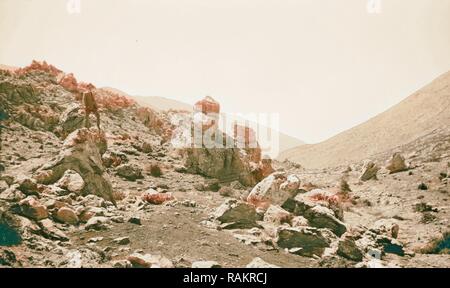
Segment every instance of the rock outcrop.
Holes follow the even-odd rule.
[[[84,128],[75,131],[68,136],[64,143],[64,147],[60,154],[56,160],[43,166],[34,177],[41,183],[48,184],[54,183],[63,177],[64,173],[69,170],[75,171],[82,177],[85,184],[84,190],[84,194],[93,194],[104,198],[104,199],[115,203],[112,194],[112,187],[107,174],[103,165],[101,155],[105,153],[107,148],[106,140],[103,133]]]

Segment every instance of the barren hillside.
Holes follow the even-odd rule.
[[[347,164],[353,161],[361,160],[405,144],[424,136],[436,129],[450,124],[450,71],[440,77],[424,88],[404,100],[400,103],[383,113],[358,126],[348,130],[320,144],[306,145],[285,151],[279,156],[281,160],[288,159],[309,168],[320,168]]]

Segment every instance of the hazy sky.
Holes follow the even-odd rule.
[[[206,95],[210,95],[219,100],[227,112],[269,112],[280,113],[282,131],[311,143],[321,141],[366,120],[387,109],[450,68],[450,0],[381,0],[381,13],[368,14],[366,0],[81,0],[81,13],[70,14],[66,8],[67,0],[0,0],[0,64],[23,66],[29,64],[32,59],[45,60],[68,72],[74,72],[78,79],[92,82],[98,86],[112,86],[130,94],[167,97],[190,103]]]

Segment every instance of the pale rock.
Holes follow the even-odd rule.
[[[82,192],[85,186],[85,183],[83,179],[79,174],[74,171],[70,170],[67,170],[64,174],[62,178],[56,183],[56,186],[61,187],[59,188],[65,189],[71,192],[76,193],[78,194]]]

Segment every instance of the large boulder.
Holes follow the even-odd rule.
[[[318,189],[302,194],[299,194],[295,197],[290,199],[284,203],[283,208],[297,216],[302,216],[307,219],[310,225],[317,228],[328,228],[334,233],[339,236],[346,232],[346,225],[342,222],[343,218],[343,209],[338,195],[330,191]]]
[[[368,181],[372,179],[376,180],[377,178],[377,174],[380,169],[380,167],[376,164],[373,162],[369,160],[364,163],[362,171],[360,178],[361,181]]]
[[[338,236],[340,236],[346,232],[346,228],[345,224],[335,217],[334,212],[330,209],[320,205],[319,205],[307,210],[303,216],[306,218],[311,226],[319,228],[327,228],[331,231]]]
[[[263,180],[254,187],[250,193],[247,198],[247,202],[252,204],[259,208],[266,209],[271,205],[283,205],[288,199],[292,198],[297,194],[300,181],[297,176],[293,175],[287,177],[285,172],[275,172]]]
[[[254,207],[244,202],[233,199],[228,199],[227,201],[217,208],[213,215],[215,219],[222,223],[224,228],[229,229],[246,229],[260,226],[255,221],[261,220]]]
[[[112,186],[102,161],[101,155],[105,153],[107,146],[105,135],[100,131],[83,128],[75,131],[68,136],[63,145],[63,149],[55,160],[45,165],[36,173],[35,177],[41,183],[48,184],[52,184],[59,180],[68,170],[72,170],[78,173],[83,179],[85,186],[83,190],[83,194],[93,194],[115,203],[112,193]]]
[[[288,249],[291,253],[309,257],[315,255],[320,257],[328,246],[329,248],[331,243],[335,238],[329,230],[325,229],[319,229],[311,227],[298,227],[294,228],[288,227],[281,227],[278,231],[277,240],[277,244],[279,247]]]
[[[389,159],[387,164],[386,169],[390,171],[390,174],[396,173],[408,170],[408,166],[406,162],[404,157],[399,153],[394,153],[392,157]]]

